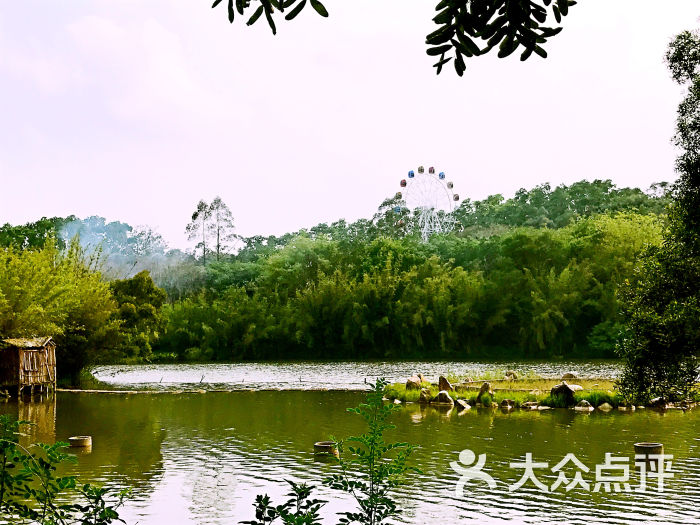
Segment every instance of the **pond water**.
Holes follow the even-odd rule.
[[[616,361],[604,360],[590,361],[563,361],[545,362],[541,361],[465,362],[421,362],[413,361],[391,362],[303,362],[267,363],[136,365],[130,366],[119,365],[95,367],[92,372],[97,379],[115,388],[143,388],[169,390],[187,388],[253,390],[263,389],[286,390],[317,390],[322,389],[365,390],[367,381],[373,382],[377,377],[383,377],[391,382],[402,381],[419,371],[435,382],[440,374],[449,375],[482,377],[486,374],[512,369],[526,375],[536,375],[548,378],[560,378],[565,372],[574,372],[580,377],[603,378],[615,378],[619,372],[620,366]]]
[[[700,410],[657,412],[649,410],[583,414],[567,410],[505,412],[473,409],[462,414],[409,405],[397,410],[392,420],[397,427],[389,437],[420,445],[412,460],[421,470],[398,495],[405,512],[401,522],[417,524],[458,523],[700,523]],[[243,391],[239,392],[128,394],[95,394],[59,392],[53,402],[19,405],[11,403],[0,404],[0,411],[13,413],[37,423],[26,440],[61,441],[72,435],[87,434],[94,436],[92,452],[80,456],[75,471],[81,481],[133,487],[134,495],[121,514],[129,524],[231,524],[253,518],[252,503],[256,494],[267,493],[279,502],[286,491],[284,479],[301,480],[316,484],[337,467],[313,460],[313,443],[333,435],[343,437],[364,431],[361,419],[345,410],[363,400],[360,392],[286,391]],[[595,481],[595,465],[602,463],[606,452],[632,459],[634,441],[663,441],[666,454],[673,454],[674,478],[666,480],[666,491],[660,495],[651,479],[648,493],[595,493],[578,488],[567,492],[561,487],[553,493],[543,493],[530,482],[518,491],[508,491],[523,472],[508,465],[531,452],[535,461],[555,465],[571,452],[591,471],[583,474],[584,481]],[[465,447],[486,456],[485,470],[497,481],[493,491],[482,481],[467,481],[463,497],[454,496],[457,474],[449,467]],[[323,510],[326,523],[337,523],[335,513],[353,509],[350,499],[322,487],[317,494],[330,502]],[[536,470],[539,479],[550,486],[558,476],[548,470]],[[638,485],[639,472],[632,475],[632,489]],[[564,469],[571,480],[578,468]]]

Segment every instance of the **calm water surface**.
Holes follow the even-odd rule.
[[[398,426],[391,437],[421,445],[413,461],[424,473],[415,476],[400,495],[407,523],[423,524],[464,523],[700,523],[700,411],[659,413],[648,411],[581,414],[565,410],[505,413],[472,409],[463,415],[410,405],[396,412],[393,422]],[[362,432],[363,426],[358,417],[344,411],[363,399],[359,392],[285,391],[246,391],[206,393],[112,394],[58,393],[55,404],[20,405],[9,403],[0,406],[0,411],[11,412],[37,423],[28,439],[51,441],[79,434],[91,434],[95,443],[90,454],[80,456],[75,472],[82,481],[133,487],[134,495],[122,514],[129,524],[232,524],[252,517],[252,503],[256,494],[266,492],[278,500],[286,491],[283,478],[317,483],[335,467],[314,461],[312,450],[313,442],[335,435],[341,437]],[[509,467],[510,461],[520,461],[531,451],[536,461],[547,461],[552,467],[571,451],[591,471],[583,478],[593,482],[595,465],[602,462],[606,452],[633,457],[632,443],[642,440],[659,440],[665,444],[666,453],[674,455],[675,477],[667,483],[667,492],[640,494],[589,493],[578,489],[545,494],[529,483],[519,491],[509,492],[508,485],[514,483],[522,472]],[[489,490],[482,482],[467,482],[464,498],[455,498],[454,489],[458,476],[448,466],[465,447],[487,455],[486,470],[497,480],[497,489]],[[319,495],[333,501],[323,509],[331,524],[336,512],[353,508],[348,499],[321,487]],[[557,478],[550,472],[539,478],[549,485]]]

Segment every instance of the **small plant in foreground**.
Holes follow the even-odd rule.
[[[416,447],[403,442],[385,443],[384,433],[395,427],[387,422],[393,410],[399,408],[392,404],[385,404],[383,400],[384,390],[388,383],[383,379],[378,379],[367,394],[366,402],[347,410],[363,417],[367,423],[368,431],[359,436],[350,437],[343,441],[333,440],[337,442],[340,457],[337,461],[341,472],[325,479],[323,484],[350,494],[358,504],[359,512],[342,512],[339,524],[381,525],[388,518],[400,515],[401,511],[392,496],[392,490],[404,483],[407,472],[421,473],[417,468],[408,466],[407,460]],[[273,506],[268,495],[257,495],[255,503],[256,521],[240,522],[249,525],[267,525],[280,518],[284,524],[303,525],[313,525],[318,523],[318,511],[324,502],[317,500],[307,500],[312,488],[288,481],[292,486],[291,499],[283,505]],[[345,443],[352,459],[344,458]]]
[[[247,525],[267,525],[280,518],[285,525],[316,525],[320,524],[318,512],[326,502],[309,498],[314,487],[301,483],[296,483],[290,480],[285,480],[292,488],[287,495],[291,498],[283,505],[273,506],[268,495],[258,495],[254,504],[256,520],[240,522]]]
[[[354,444],[346,449],[353,455],[352,459],[344,459],[344,442],[338,441],[340,474],[332,475],[323,482],[331,487],[350,493],[359,505],[360,512],[342,512],[341,524],[359,523],[365,525],[380,525],[386,519],[400,514],[400,510],[391,495],[392,490],[404,483],[406,474],[410,471],[419,472],[415,467],[408,466],[407,461],[411,453],[416,447],[403,442],[385,443],[384,432],[396,427],[388,423],[389,416],[397,407],[392,404],[385,404],[383,400],[384,387],[388,384],[384,379],[378,379],[367,396],[366,402],[347,410],[363,417],[367,423],[368,431],[362,435],[347,438],[345,442]],[[360,471],[356,477],[351,471]]]
[[[24,524],[61,525],[108,525],[116,521],[124,522],[119,517],[117,510],[128,495],[128,491],[124,490],[117,493],[115,504],[110,505],[105,498],[109,490],[86,484],[77,489],[77,493],[84,499],[86,503],[60,503],[66,499],[67,491],[76,489],[76,478],[72,476],[60,476],[56,474],[59,465],[75,461],[75,456],[64,453],[63,449],[69,445],[61,442],[52,445],[46,444],[34,444],[29,448],[35,448],[38,452],[32,452],[20,445],[18,439],[20,427],[30,423],[15,420],[4,414],[0,418],[0,516],[9,523]]]

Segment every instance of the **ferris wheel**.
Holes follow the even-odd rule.
[[[431,235],[438,233],[450,232],[454,226],[454,220],[451,214],[459,200],[459,195],[454,192],[454,183],[447,180],[444,172],[436,173],[434,166],[427,169],[420,165],[416,171],[410,170],[406,179],[400,180],[400,186],[404,189],[396,195],[414,215],[417,219],[417,223],[423,242],[427,242]],[[398,213],[402,210],[398,206],[394,211]]]

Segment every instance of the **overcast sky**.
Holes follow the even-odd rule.
[[[459,79],[450,65],[437,77],[424,45],[436,0],[324,0],[331,18],[321,19],[309,7],[294,21],[280,23],[274,37],[262,19],[253,28],[227,22],[225,5],[210,10],[211,0],[78,0],[62,2],[4,0],[0,5],[0,222],[23,223],[43,216],[94,215],[156,228],[173,246],[185,246],[184,228],[198,200],[220,196],[232,209],[240,235],[277,234],[341,218],[370,217],[382,199],[394,193],[406,171],[422,163],[447,171],[461,196],[476,199],[498,192],[510,197],[518,188],[610,177],[619,186],[648,187],[653,181],[674,180],[672,136],[681,89],[672,82],[663,62],[664,49],[674,34],[698,26],[700,1],[581,0],[564,20],[564,31],[547,44],[548,58],[520,62],[516,55],[503,61],[489,55],[468,61],[465,76]]]

